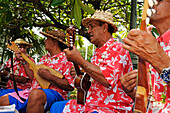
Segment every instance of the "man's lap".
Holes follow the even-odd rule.
[[[51,106],[54,102],[59,101],[63,101],[64,99],[58,92],[50,89],[42,89],[45,93],[46,94],[47,102],[45,106],[44,105],[45,109],[46,110],[50,109]],[[20,111],[25,112],[26,110],[28,99],[23,103],[20,102],[20,101],[9,95],[9,100],[10,104],[16,104],[16,109]]]
[[[50,109],[50,113],[62,113],[64,109],[65,106],[69,100],[64,100],[66,101],[62,101],[56,102],[52,105]],[[90,112],[93,113],[99,113],[96,111],[92,111],[94,112]]]
[[[13,89],[0,89],[0,97],[6,94],[11,93],[16,91]],[[23,90],[18,88],[18,91],[22,91]]]

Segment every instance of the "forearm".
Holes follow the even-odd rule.
[[[25,84],[29,79],[25,77],[21,76],[14,75],[14,76],[16,82]],[[10,73],[9,79],[12,80],[13,80],[13,75],[11,74]]]
[[[21,83],[26,83],[29,79],[22,76],[20,76],[14,75],[15,81]],[[2,72],[0,72],[0,75],[6,78],[8,77],[8,79],[13,80],[13,75],[9,73],[11,72],[5,70]]]
[[[87,74],[95,80],[102,84],[106,87],[109,87],[111,85],[109,83],[104,76],[99,66],[97,66],[83,59],[82,60],[81,59],[79,63],[78,63]]]
[[[59,78],[54,76],[53,79],[50,80],[51,83],[55,85],[61,89],[68,91],[71,91],[75,89],[71,86],[70,85],[67,79],[64,78],[64,79]]]
[[[159,45],[157,53],[153,54],[149,60],[148,58],[148,62],[156,69],[156,71],[160,74],[163,69],[169,67],[170,67],[170,57],[164,52],[162,48],[161,49]]]
[[[32,80],[34,76],[34,72],[30,69],[30,66],[26,61],[24,65],[23,64],[25,72],[27,76],[28,76],[31,81],[32,81]]]

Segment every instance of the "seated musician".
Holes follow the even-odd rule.
[[[71,62],[68,62],[64,52],[62,52],[63,50],[66,46],[65,39],[65,33],[59,30],[54,30],[50,31],[46,32],[48,33],[40,32],[48,38],[45,41],[45,48],[49,53],[46,55],[42,56],[38,64],[43,64],[54,69],[60,73],[65,77],[61,78],[60,78],[50,73],[50,70],[42,68],[41,67],[38,71],[38,75],[43,78],[50,82],[51,84],[48,89],[42,89],[40,85],[34,77],[33,81],[32,86],[30,90],[19,91],[20,96],[28,100],[24,101],[26,102],[22,102],[15,93],[8,94],[7,96],[1,97],[0,98],[0,106],[4,105],[15,104],[16,104],[16,109],[20,112],[25,113],[27,110],[27,113],[42,113],[50,108],[53,102],[60,101],[67,99],[67,93],[68,91],[72,91],[74,88],[69,84],[73,84],[73,79],[70,74],[69,71],[72,66],[73,66]],[[18,54],[19,57],[19,51],[17,54]]]
[[[82,20],[82,24],[86,27],[88,27],[88,33],[89,33],[91,37],[90,36],[91,43],[95,44],[97,47],[91,60],[91,63],[87,61],[81,56],[79,51],[74,47],[73,46],[73,50],[65,49],[64,51],[68,60],[73,62],[81,67],[92,79],[91,84],[91,88],[90,86],[87,96],[85,105],[79,104],[76,103],[78,102],[74,99],[65,101],[55,102],[52,106],[50,110],[51,113],[62,113],[60,112],[69,113],[78,113],[82,112],[95,113],[109,113],[113,112],[128,113],[132,113],[133,101],[124,91],[121,86],[121,84],[119,78],[125,74],[126,73],[132,70],[132,64],[130,56],[128,51],[124,49],[123,48],[122,44],[118,42],[112,37],[112,33],[117,31],[117,27],[115,25],[113,21],[113,18],[111,13],[107,11],[101,11],[97,10],[91,18],[86,18]]]
[[[13,73],[15,78],[16,84],[18,91],[20,90],[29,89],[31,86],[32,81],[33,77],[30,73],[30,72],[25,71],[24,68],[28,65],[25,65],[25,62],[23,62],[19,59],[15,57],[13,60]],[[5,63],[3,65],[4,67],[5,68],[0,71],[0,76],[3,77],[7,78],[8,80],[7,84],[5,89],[1,88],[0,91],[0,96],[1,96],[8,93],[16,91],[14,89],[13,79],[13,75],[10,72],[11,69],[12,71],[11,63],[11,59],[10,59]],[[20,38],[15,40],[15,43],[18,44],[19,47],[22,53],[26,54],[27,47],[28,48],[32,47],[32,44],[27,43],[27,42]],[[29,57],[33,62],[34,62],[33,58]]]
[[[150,86],[149,88],[150,92],[148,110],[149,113],[170,113],[170,13],[168,12],[170,9],[170,0],[158,0],[158,4],[155,4],[153,8],[157,11],[150,18],[150,24],[154,25],[161,36],[156,39],[152,34],[151,31],[152,27],[150,25],[148,28],[148,32],[144,31],[135,29],[131,30],[128,35],[124,40],[125,44],[123,45],[125,49],[126,49],[132,52],[146,60],[150,65],[148,67],[150,73],[148,77],[149,78],[148,80]],[[137,74],[135,71],[128,73],[124,76],[121,77],[122,86],[123,86],[128,95],[135,99],[135,92],[136,92],[134,88],[136,85],[136,78]]]

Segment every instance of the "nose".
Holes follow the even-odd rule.
[[[88,34],[91,33],[91,27],[89,25],[88,30]]]

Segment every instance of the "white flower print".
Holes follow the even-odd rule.
[[[126,57],[126,54],[122,56],[121,54],[120,57],[121,58],[119,62],[120,63],[124,64],[123,65],[123,69],[125,66],[126,65],[127,65]]]
[[[111,94],[113,95],[107,96],[107,97],[104,101],[105,105],[106,105],[110,102],[115,102],[114,98],[113,100],[114,94]]]

